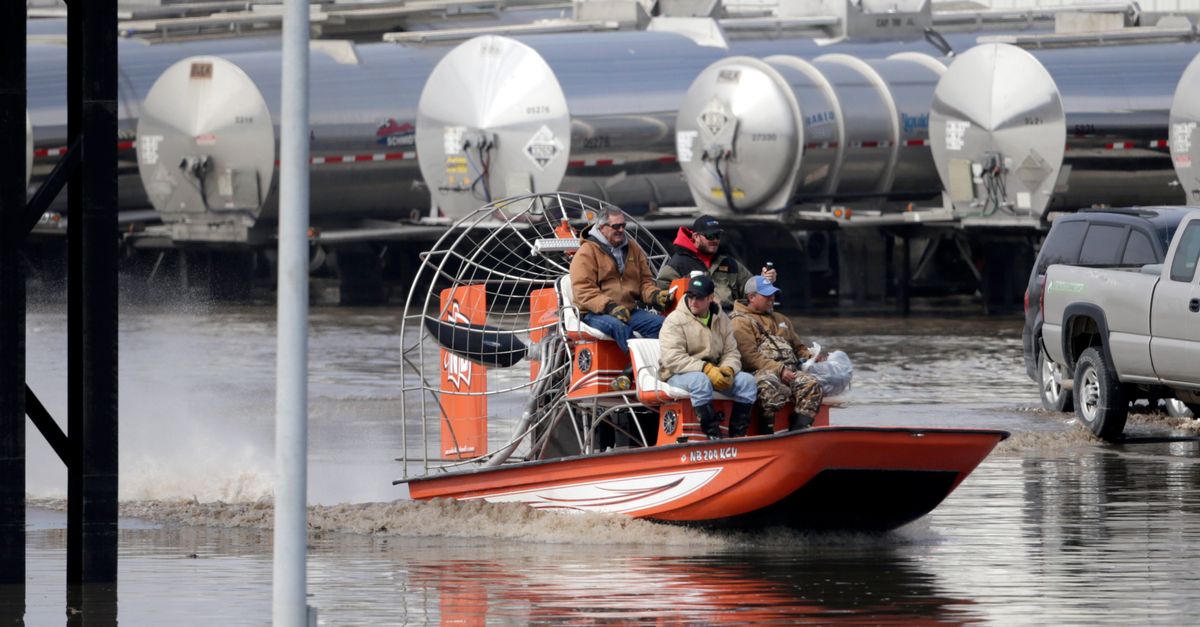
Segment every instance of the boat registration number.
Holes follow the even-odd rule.
[[[689,451],[688,461],[693,462],[701,462],[725,460],[737,458],[737,447],[725,447],[721,448]]]

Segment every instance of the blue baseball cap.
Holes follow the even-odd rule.
[[[748,280],[745,284],[744,290],[747,295],[754,293],[760,294],[764,296],[772,296],[781,291],[763,276],[757,275]]]

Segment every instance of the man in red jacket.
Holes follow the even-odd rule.
[[[716,287],[716,298],[722,307],[728,310],[736,300],[746,298],[742,287],[753,276],[746,264],[735,258],[726,246],[722,246],[723,229],[717,218],[701,214],[694,222],[692,228],[680,227],[673,243],[674,253],[660,269],[656,281],[659,288],[666,290],[674,279],[689,276],[696,272],[707,274],[712,278]],[[771,267],[763,267],[761,274],[772,283],[777,279],[776,270]]]

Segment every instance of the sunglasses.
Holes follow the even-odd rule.
[[[721,238],[721,232],[715,232],[713,233],[702,233],[701,235],[707,239],[711,241],[713,240],[717,240]]]
[[[604,225],[614,230],[619,231],[624,230],[628,224],[625,223],[612,223]]]

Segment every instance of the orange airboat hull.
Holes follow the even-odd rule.
[[[539,509],[626,514],[638,518],[717,527],[752,528],[778,526],[815,529],[888,530],[913,521],[939,505],[1008,433],[995,430],[896,428],[836,426],[770,435],[616,450],[598,454],[516,464],[408,479],[412,499],[447,498],[496,502],[522,502]]]

